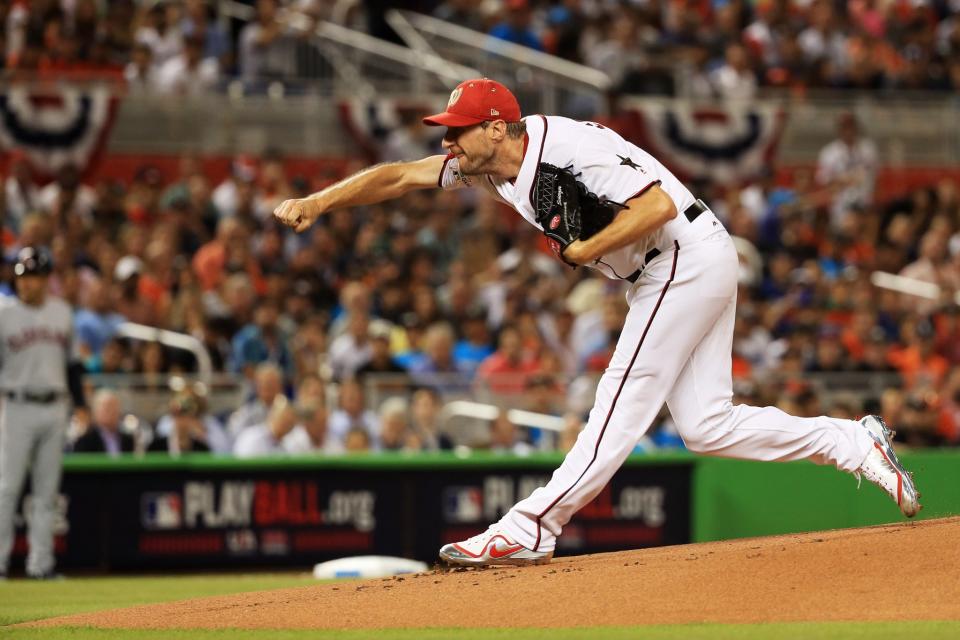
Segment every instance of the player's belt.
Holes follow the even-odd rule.
[[[684,215],[691,223],[699,217],[703,213],[709,210],[705,203],[698,199],[691,205],[684,210]],[[642,273],[645,266],[651,262],[651,261],[662,253],[659,249],[654,248],[645,255],[644,260],[644,266],[623,279],[635,283]]]
[[[6,399],[13,401],[40,404],[49,404],[55,402],[65,395],[64,392],[56,391],[7,390],[2,393]]]

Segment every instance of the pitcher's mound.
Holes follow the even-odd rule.
[[[788,621],[960,619],[960,517],[903,524],[679,546],[558,559],[546,566],[427,573],[404,578],[328,583],[302,588],[216,597],[55,618],[33,624],[43,626],[75,625],[122,628],[275,628],[526,627],[625,625],[709,622],[740,623]]]

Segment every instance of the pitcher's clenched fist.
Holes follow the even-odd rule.
[[[294,228],[299,233],[310,227],[317,219],[323,211],[324,207],[321,201],[315,198],[305,198],[301,199],[291,199],[283,201],[274,211],[275,218],[285,225]]]

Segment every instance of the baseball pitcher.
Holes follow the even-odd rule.
[[[53,538],[55,507],[61,475],[61,464],[70,407],[70,393],[77,407],[83,406],[78,365],[69,365],[72,337],[72,313],[67,303],[46,293],[51,264],[47,253],[36,247],[25,247],[19,253],[14,269],[18,298],[0,300],[0,575],[6,575],[14,534],[14,515],[27,473],[31,472],[32,513],[29,517],[27,576],[42,579],[56,577]]]
[[[914,516],[920,507],[914,483],[893,452],[891,434],[878,416],[869,416],[858,422],[827,417],[797,418],[772,407],[761,408],[732,404],[731,354],[737,292],[738,258],[730,237],[716,216],[655,158],[602,125],[540,114],[522,118],[518,103],[506,86],[486,78],[464,81],[452,92],[446,111],[423,119],[427,125],[448,127],[442,145],[448,153],[411,162],[383,164],[364,170],[304,199],[284,201],[275,211],[277,219],[301,232],[327,211],[395,198],[413,189],[479,187],[508,205],[548,237],[556,255],[568,264],[593,267],[609,278],[627,280],[629,311],[613,356],[600,381],[586,427],[549,482],[514,507],[484,533],[440,549],[440,557],[448,563],[466,565],[533,564],[549,562],[564,525],[603,488],[653,422],[662,405],[666,403],[688,448],[694,452],[736,458],[776,461],[808,459],[868,478],[894,499],[905,516]]]

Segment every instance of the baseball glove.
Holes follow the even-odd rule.
[[[610,224],[616,215],[615,204],[601,199],[586,188],[569,168],[562,168],[546,163],[540,163],[534,191],[534,202],[536,217],[556,256],[575,269],[577,265],[565,259],[564,251],[574,240],[586,240]]]

